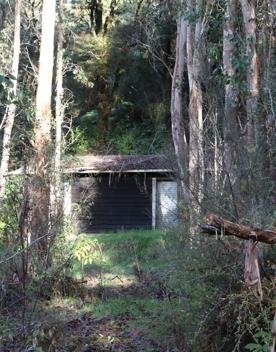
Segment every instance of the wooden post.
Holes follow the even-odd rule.
[[[156,229],[156,214],[157,208],[156,210],[157,202],[157,183],[156,178],[152,178],[152,229]]]

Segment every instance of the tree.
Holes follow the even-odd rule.
[[[127,1],[120,1],[116,10],[113,25],[109,25],[107,35],[93,36],[87,26],[76,18],[74,32],[78,34],[77,41],[72,40],[72,47],[67,47],[66,53],[77,69],[66,74],[66,85],[74,94],[70,114],[73,118],[73,125],[72,134],[82,140],[83,144],[76,141],[71,148],[71,152],[84,153],[82,152],[124,154],[142,154],[159,152],[171,135],[169,107],[171,79],[165,68],[154,56],[157,51],[166,59],[167,66],[172,63],[172,56],[166,52],[174,40],[174,28],[170,25],[176,21],[168,21],[170,15],[162,11],[162,25],[158,24],[156,29],[151,25],[152,32],[159,36],[155,39],[156,49],[153,54],[149,50],[151,43],[147,43],[146,32],[150,25],[150,21],[157,23],[160,16],[161,6],[141,6],[135,21],[135,16],[138,4]],[[78,15],[77,10],[72,10],[73,15]],[[112,4],[109,0],[103,4]]]
[[[40,49],[38,80],[36,99],[36,110],[33,143],[34,154],[33,161],[33,170],[34,174],[32,184],[32,202],[31,229],[32,239],[44,238],[48,235],[49,219],[50,191],[49,175],[51,148],[51,109],[52,87],[54,52],[55,11],[56,5],[56,0],[44,0],[42,12],[42,29]],[[43,251],[46,246],[40,246]],[[40,243],[47,243],[43,239]]]
[[[15,6],[15,21],[14,30],[13,53],[11,76],[12,84],[13,84],[11,96],[10,97],[11,103],[8,104],[4,117],[4,124],[5,122],[3,141],[3,148],[1,161],[0,172],[0,212],[3,205],[3,199],[5,191],[6,182],[11,148],[11,138],[16,112],[16,105],[15,101],[17,93],[18,76],[20,53],[20,37],[21,33],[20,29],[21,21],[21,10],[22,0],[17,0]]]
[[[187,30],[187,22],[183,16],[180,16],[177,21],[176,55],[172,81],[171,98],[171,121],[172,135],[180,176],[180,181],[184,199],[187,204],[189,200],[188,181],[187,173],[188,165],[188,146],[184,128],[183,125],[183,95],[182,90],[184,71],[185,63],[186,59],[185,54],[186,50]]]
[[[58,11],[58,21],[57,34],[58,38],[57,43],[56,75],[56,95],[55,118],[55,148],[54,177],[55,181],[54,184],[55,200],[54,209],[55,213],[58,214],[60,210],[61,202],[61,163],[62,141],[62,124],[64,119],[63,96],[63,51],[64,36],[63,19],[63,7],[64,5],[63,0],[59,0]]]
[[[244,25],[245,31],[246,47],[247,69],[247,99],[246,103],[247,125],[246,123],[247,131],[247,136],[248,150],[250,157],[251,162],[252,151],[253,152],[259,140],[258,131],[259,127],[258,123],[257,114],[259,94],[259,80],[258,57],[256,45],[257,44],[256,33],[256,20],[254,3],[249,0],[240,0],[242,11]],[[247,258],[252,250],[252,243],[249,242],[245,244],[245,254]]]
[[[105,35],[108,31],[108,27],[111,25],[115,15],[115,10],[118,3],[118,0],[111,0],[109,12],[105,19],[104,26],[104,33]]]
[[[119,2],[118,0],[112,0],[108,3],[107,1],[101,0],[89,0],[87,3],[87,7],[89,12],[91,32],[96,35],[107,34],[109,28],[114,18],[115,14],[116,8]]]
[[[203,194],[204,161],[203,148],[203,130],[202,93],[200,73],[201,73],[201,51],[203,27],[202,22],[202,18],[203,4],[202,0],[196,0],[196,12],[195,29],[193,30],[193,24],[191,18],[189,22],[187,34],[187,65],[189,81],[189,128],[190,132],[189,147],[189,181],[191,204],[192,211],[197,217],[200,212],[200,204],[202,200]],[[188,0],[188,10],[191,16],[194,8],[192,0]],[[191,223],[194,222],[192,214]]]
[[[253,149],[255,147],[255,143],[258,137],[258,133],[257,113],[259,94],[259,77],[258,60],[256,32],[256,18],[255,11],[254,2],[250,0],[239,0],[242,8],[242,12],[245,31],[246,47],[247,69],[247,86],[248,92],[246,104],[247,122],[247,139],[250,153]]]
[[[235,52],[234,38],[235,28],[235,19],[237,15],[236,6],[236,0],[227,0],[226,4],[225,19],[223,33],[223,62],[225,81],[225,94],[224,117],[224,165],[231,184],[235,183],[236,175],[237,159],[238,155],[237,151],[238,133],[237,118],[238,90],[235,83],[235,71],[233,63]]]

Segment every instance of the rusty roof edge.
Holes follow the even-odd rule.
[[[114,173],[167,173],[172,173],[176,171],[173,169],[136,169],[126,170],[122,169],[118,170],[100,170],[88,168],[83,168],[77,169],[79,168],[75,168],[71,169],[67,169],[62,173],[67,174],[72,174],[76,173],[76,174],[80,173],[84,174],[86,173],[91,174],[95,174]]]

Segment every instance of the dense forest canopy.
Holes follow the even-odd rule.
[[[175,351],[214,352],[225,351],[275,351],[276,333],[275,299],[276,153],[276,2],[272,0],[0,0],[0,121],[1,143],[0,190],[0,282],[0,351],[64,351],[91,351]],[[162,175],[162,180],[177,181],[177,227],[158,231],[74,237],[74,216],[66,218],[66,191],[71,183],[67,166],[80,156],[122,155],[126,156],[159,155],[175,161],[171,175]],[[77,325],[76,341],[70,339],[65,331]],[[58,315],[59,299],[68,319],[64,321]],[[81,336],[84,325],[89,330],[96,329],[96,335]],[[86,205],[79,203],[73,211],[79,215]],[[72,301],[74,316],[66,304],[68,296]],[[200,236],[199,222],[204,232],[215,237]],[[44,312],[48,318],[39,325]],[[60,325],[62,334],[55,335]],[[7,334],[6,324],[12,332]]]
[[[81,15],[85,20],[81,24],[70,26],[70,30],[77,36],[77,40],[68,38],[69,62],[75,68],[67,75],[68,88],[76,95],[71,111],[75,114],[73,123],[76,134],[84,143],[77,143],[78,152],[85,151],[108,154],[117,153],[127,154],[144,153],[154,153],[161,149],[168,137],[169,119],[169,77],[164,66],[152,57],[147,47],[147,30],[144,26],[144,8],[133,2],[112,3],[107,2],[103,4],[103,12],[93,14],[93,2],[77,5],[68,11],[74,24],[74,17]],[[173,31],[166,22],[171,20],[164,14],[164,22],[167,27],[162,29],[162,43],[158,44],[158,50],[170,49],[170,42],[173,38]],[[152,20],[157,20],[158,8],[151,5],[146,16],[151,16]],[[93,22],[96,15],[101,17],[97,22]],[[161,22],[155,24],[161,27]]]

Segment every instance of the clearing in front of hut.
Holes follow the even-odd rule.
[[[176,300],[165,283],[168,275],[165,234],[160,231],[131,231],[111,234],[81,235],[71,244],[72,255],[70,267],[66,268],[67,284],[63,282],[56,294],[47,300],[43,299],[37,303],[39,308],[33,318],[35,327],[34,333],[28,344],[36,347],[32,351],[141,351],[180,351],[184,342],[174,323],[179,308]],[[6,332],[4,340],[6,348],[4,351],[11,351],[12,342],[19,343],[14,335],[11,340],[10,326],[6,325]],[[13,329],[18,324],[14,320]]]

